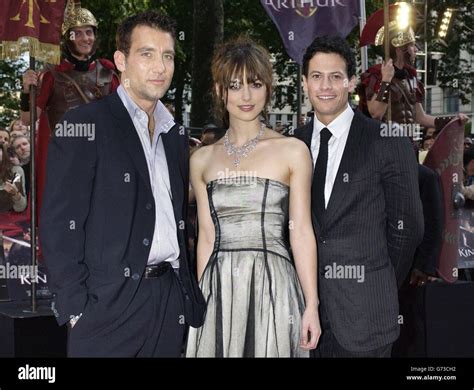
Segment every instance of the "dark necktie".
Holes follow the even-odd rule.
[[[320,144],[319,151],[317,159],[315,166],[313,184],[313,203],[315,207],[316,212],[316,216],[318,219],[324,215],[325,207],[325,196],[324,194],[327,169],[328,153],[328,142],[332,135],[329,129],[323,128],[320,133]]]

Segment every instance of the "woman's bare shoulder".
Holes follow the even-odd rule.
[[[211,159],[213,154],[214,154],[219,146],[220,145],[212,144],[211,145],[203,146],[200,147],[193,152],[190,157],[190,163],[197,164],[205,163]]]
[[[269,130],[265,139],[268,141],[271,146],[280,149],[284,149],[285,152],[294,152],[299,153],[307,151],[308,149],[305,143],[299,139],[295,137],[286,136],[279,133],[273,130]]]

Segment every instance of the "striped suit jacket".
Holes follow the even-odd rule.
[[[375,349],[394,342],[399,334],[398,286],[402,283],[410,268],[415,250],[423,238],[423,215],[419,192],[417,164],[410,142],[406,137],[383,137],[380,130],[380,122],[366,117],[360,111],[355,111],[343,155],[326,211],[323,216],[316,215],[313,206],[312,217],[318,244],[319,288],[321,307],[339,344],[349,351],[361,352]],[[312,122],[294,131],[295,136],[305,142],[310,149],[313,126]]]

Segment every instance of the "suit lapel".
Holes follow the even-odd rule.
[[[307,145],[312,157],[311,145],[314,126],[314,119],[298,130],[296,130],[296,137],[303,141]],[[316,215],[314,211],[314,207],[311,207],[313,227],[318,237],[321,230],[321,222]],[[311,198],[313,200],[314,182],[313,180],[311,190]],[[313,170],[314,168],[314,161],[313,163]]]
[[[361,121],[359,115],[363,115],[356,110],[354,116],[349,132],[348,138],[346,143],[341,161],[324,217],[324,227],[328,226],[336,211],[340,209],[340,206],[345,196],[348,192],[354,170],[354,162],[358,151],[362,133],[361,128]]]
[[[302,127],[299,131],[297,130],[297,138],[301,139],[307,145],[311,152],[311,144],[313,129],[314,124],[314,120],[312,120],[312,121]]]
[[[132,120],[129,115],[118,94],[115,92],[114,94],[110,95],[109,100],[110,107],[114,117],[115,125],[118,130],[118,134],[121,136],[125,143],[125,148],[129,154],[144,182],[149,190],[152,191],[147,162],[146,161],[142,145]]]
[[[162,133],[162,138],[167,162],[168,168],[174,214],[177,222],[181,219],[182,213],[179,207],[182,203],[183,195],[183,191],[188,189],[184,189],[184,183],[182,169],[181,165],[179,164],[179,160],[178,142],[175,134],[178,130],[178,126],[176,125],[167,133]]]

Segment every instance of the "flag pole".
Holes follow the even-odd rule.
[[[36,230],[36,213],[36,168],[35,164],[36,126],[36,86],[30,84],[30,221],[31,225],[30,229],[31,249],[31,263],[32,267],[31,272],[33,273],[31,276],[31,312],[35,313],[37,311],[36,292],[36,285],[38,273],[37,266],[37,262],[36,239],[37,235]],[[30,69],[35,70],[36,66],[35,56],[30,56]]]
[[[360,34],[358,35],[361,35],[363,30],[366,23],[366,15],[365,0],[360,0],[360,16],[359,20],[360,30]],[[364,45],[361,49],[361,68],[363,74],[368,68],[368,52],[367,45]]]
[[[389,0],[384,0],[384,51],[385,63],[389,62],[390,56],[390,44],[389,21]],[[387,122],[390,127],[391,125],[391,98],[390,87],[389,89],[387,113]]]

